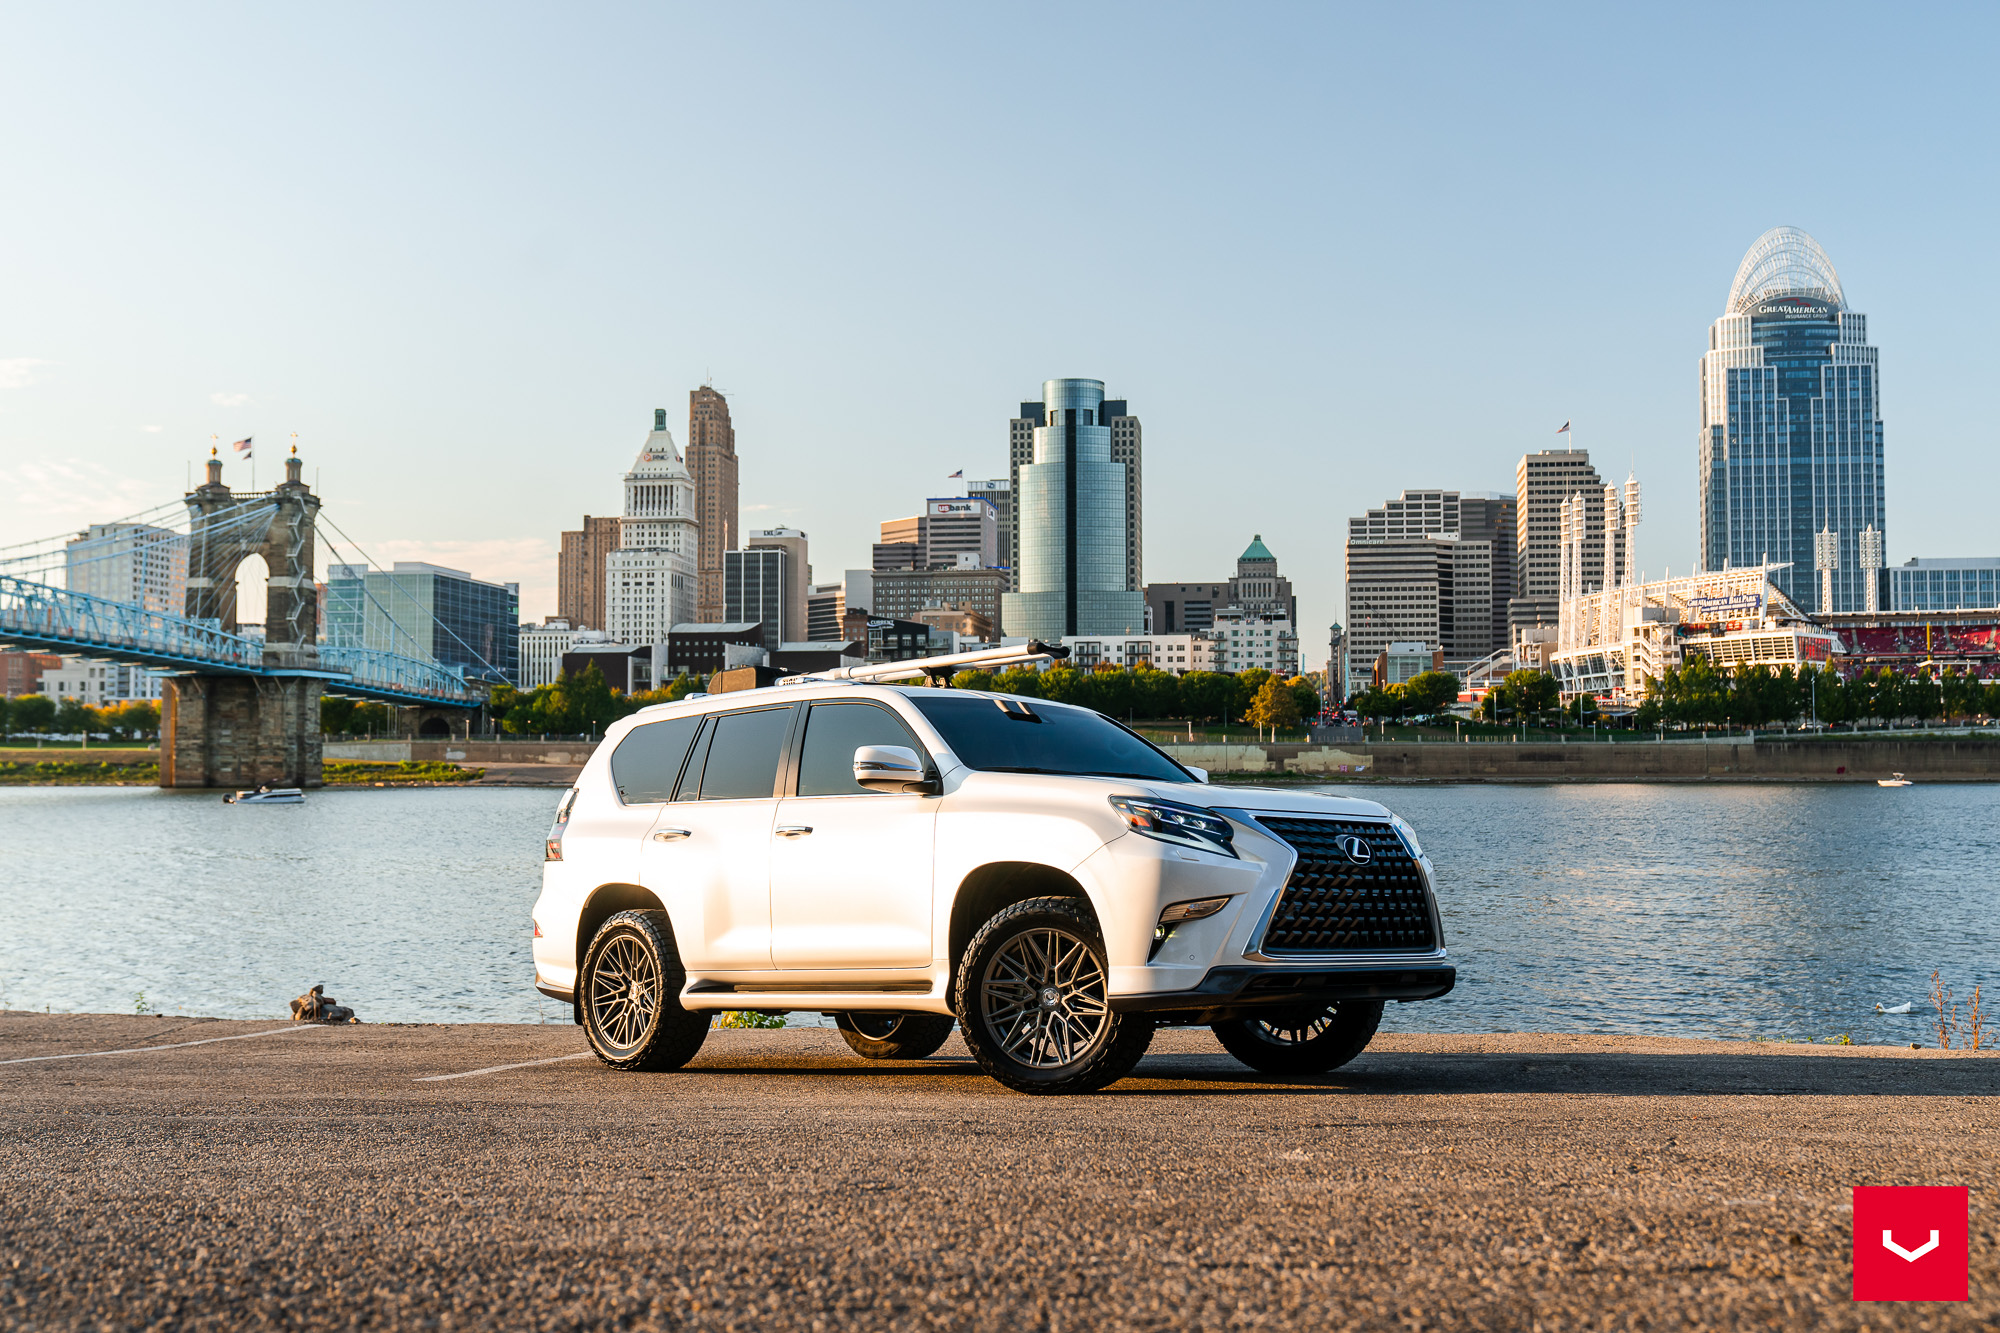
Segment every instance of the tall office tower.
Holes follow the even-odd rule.
[[[727,398],[708,385],[691,391],[686,464],[694,483],[699,527],[699,548],[696,554],[697,583],[694,619],[705,624],[723,620],[723,555],[739,541],[738,459]],[[665,430],[663,411],[656,419],[656,429]]]
[[[775,548],[785,550],[790,557],[788,567],[791,576],[787,581],[779,625],[780,643],[803,642],[810,637],[807,631],[807,600],[812,574],[809,560],[807,535],[797,528],[775,528],[751,531],[746,540],[745,549]]]
[[[94,524],[65,544],[65,573],[67,590],[111,601],[134,604],[152,612],[180,616],[185,614],[189,538],[170,529],[135,523]]]
[[[1261,540],[1261,534],[1253,534],[1253,540],[1238,559],[1235,576],[1228,583],[1228,601],[1230,607],[1246,613],[1280,617],[1293,624],[1297,622],[1296,598],[1290,581],[1279,573],[1276,557]]]
[[[967,566],[980,569],[992,569],[999,565],[999,531],[997,510],[989,500],[980,497],[929,498],[926,503],[921,535],[922,568]]]
[[[1802,609],[1838,612],[1865,610],[1867,581],[1880,576],[1860,563],[1859,541],[1864,528],[1885,532],[1884,459],[1877,349],[1866,342],[1866,317],[1849,309],[1831,260],[1811,237],[1797,228],[1779,227],[1758,238],[1739,265],[1723,315],[1711,326],[1709,346],[1701,361],[1701,433],[1698,446],[1700,522],[1699,557],[1703,573],[1773,562],[1790,566],[1773,573],[1772,582]],[[1816,585],[1815,535],[1827,531],[1838,550],[1828,583],[1832,605],[1824,605]]]
[[[967,497],[985,499],[994,507],[996,524],[996,557],[994,563],[1011,571],[1015,556],[1012,542],[1014,505],[1010,479],[1003,478],[990,480],[974,480],[963,483]],[[1029,447],[1032,452],[1032,436],[1030,432]]]
[[[879,524],[879,539],[873,546],[872,567],[878,571],[920,569],[925,567],[924,552],[926,525],[924,515],[884,521]]]
[[[1467,541],[1450,534],[1440,536],[1350,537],[1346,547],[1347,589],[1346,678],[1356,685],[1370,677],[1376,658],[1393,643],[1421,642],[1427,650],[1442,651],[1448,667],[1461,667],[1478,661],[1490,653],[1493,551],[1491,543]]]
[[[795,601],[795,586],[803,583],[803,572],[794,565],[792,551],[779,545],[724,552],[724,622],[736,624],[761,623],[761,642],[768,653],[776,653],[784,642],[801,642],[804,638],[788,640],[784,636],[784,623]]]
[[[1515,507],[1515,565],[1512,597],[1506,606],[1509,635],[1522,627],[1557,626],[1561,586],[1562,550],[1561,505],[1578,493],[1601,494],[1604,483],[1584,450],[1544,450],[1524,455],[1518,463]],[[1588,568],[1600,569],[1604,560],[1602,515],[1598,512],[1588,517],[1581,556]],[[1596,591],[1598,579],[1593,575],[1584,591]]]
[[[1487,555],[1460,554],[1466,577],[1455,582],[1454,602],[1445,610],[1452,627],[1452,643],[1430,643],[1431,647],[1445,647],[1448,659],[1468,664],[1508,646],[1508,609],[1514,586],[1513,573],[1517,503],[1498,493],[1411,489],[1349,521],[1349,544],[1408,541],[1413,539],[1440,538],[1487,546]],[[1488,589],[1485,628],[1479,628],[1469,589],[1482,585]],[[1394,641],[1407,641],[1421,636],[1413,634]]]
[[[665,425],[665,411],[657,409],[653,429],[623,482],[625,499],[619,547],[606,555],[605,628],[615,643],[639,645],[664,643],[675,625],[691,622],[696,616],[698,535],[696,486]]]
[[[839,640],[845,611],[845,585],[841,583],[811,585],[807,593],[807,625],[804,640],[808,642],[824,643]]]
[[[562,532],[558,564],[558,615],[577,629],[603,630],[606,626],[605,575],[607,556],[619,547],[622,520],[616,517],[596,517],[585,515],[583,529]]]
[[[1127,400],[1102,400],[1093,411],[1095,425],[1109,429],[1110,461],[1126,466],[1123,499],[1127,530],[1124,543],[1125,591],[1140,591],[1143,587],[1143,497],[1142,434],[1140,420],[1129,413]],[[1022,561],[1020,499],[1022,493],[1021,468],[1035,463],[1036,431],[1049,425],[1047,402],[1022,402],[1020,415],[1010,421],[1009,438],[1010,475],[1008,485],[1015,502],[1003,520],[1003,546],[1008,567],[1018,572],[1014,586],[1019,589],[1018,571]],[[1096,383],[1102,390],[1100,381],[1051,381],[1047,383]],[[969,494],[975,485],[998,486],[997,482],[967,484]]]
[[[1045,381],[1043,409],[1047,424],[1033,429],[1033,462],[1017,465],[1014,487],[1020,557],[1014,574],[1015,591],[1003,596],[1002,616],[1007,634],[1051,641],[1067,636],[1139,633],[1144,629],[1144,597],[1127,583],[1133,571],[1128,514],[1133,511],[1126,465],[1112,460],[1112,427],[1101,418],[1106,406],[1101,380],[1064,379]],[[1125,404],[1113,402],[1122,418]]]

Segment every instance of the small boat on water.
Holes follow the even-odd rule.
[[[304,791],[298,788],[275,788],[264,786],[254,790],[244,790],[226,794],[223,799],[225,804],[295,804],[304,802]]]
[[[1889,779],[1877,779],[1878,787],[1905,787],[1913,785],[1912,781],[1908,779],[1900,772],[1894,772]]]

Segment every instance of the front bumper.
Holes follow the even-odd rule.
[[[1456,968],[1427,961],[1401,966],[1277,969],[1269,967],[1219,967],[1211,969],[1196,987],[1186,990],[1109,997],[1114,1012],[1170,1015],[1201,1023],[1214,1022],[1262,1009],[1351,1000],[1414,1001],[1441,997],[1455,986]]]

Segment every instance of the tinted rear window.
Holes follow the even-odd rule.
[[[923,691],[906,695],[965,764],[978,770],[1128,777],[1146,780],[1189,782],[1192,776],[1136,734],[1097,713],[1008,696],[1005,707],[992,695],[946,691]]]
[[[665,802],[671,800],[674,783],[703,718],[697,715],[660,721],[634,728],[620,743],[611,760],[612,774],[621,799],[626,804]]]
[[[749,799],[773,799],[776,781],[792,710],[788,707],[725,715],[717,719],[700,781],[699,798],[703,800]]]

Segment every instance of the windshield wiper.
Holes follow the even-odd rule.
[[[981,771],[1068,776],[1090,776],[1150,781],[1185,782],[1187,777],[1119,771],[1061,769],[1026,766],[996,766],[988,765]]]

